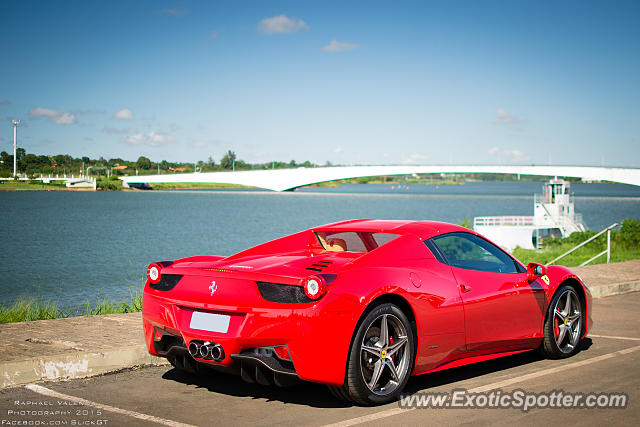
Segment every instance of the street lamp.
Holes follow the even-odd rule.
[[[12,120],[12,122],[14,129],[14,158],[13,156],[14,163],[14,167],[13,176],[16,177],[17,175],[17,127],[20,123],[20,120]]]

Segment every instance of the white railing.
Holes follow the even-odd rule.
[[[488,216],[486,217],[474,217],[474,227],[479,226],[534,226],[534,216]]]
[[[618,223],[614,223],[600,232],[568,251],[546,264],[547,266],[554,263],[595,239],[606,232],[607,234],[607,249],[588,260],[579,265],[583,266],[606,254],[607,256],[607,264],[611,263],[610,262],[611,248],[611,243],[610,238],[611,230],[619,225]]]

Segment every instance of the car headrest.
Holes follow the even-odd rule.
[[[345,239],[331,238],[327,240],[327,250],[332,251],[346,251],[347,249],[347,245]]]

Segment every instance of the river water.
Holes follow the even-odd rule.
[[[309,188],[287,193],[239,190],[95,192],[32,191],[0,192],[2,218],[0,256],[0,303],[8,303],[20,297],[34,296],[57,301],[63,308],[104,299],[115,301],[125,300],[142,289],[146,267],[151,262],[202,254],[228,255],[272,239],[321,224],[355,218],[406,219],[417,220],[426,219],[460,223],[466,218],[472,221],[474,216],[497,215],[533,215],[533,194],[541,192],[542,182],[470,182],[463,185],[422,185],[392,186],[388,184],[344,185],[338,188]],[[588,227],[597,230],[626,218],[640,219],[640,187],[615,184],[573,184],[576,212],[582,213]]]

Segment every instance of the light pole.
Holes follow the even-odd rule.
[[[20,124],[20,120],[12,120],[12,122],[14,129],[14,154],[13,158],[14,162],[13,176],[16,177],[17,175],[17,126]]]

